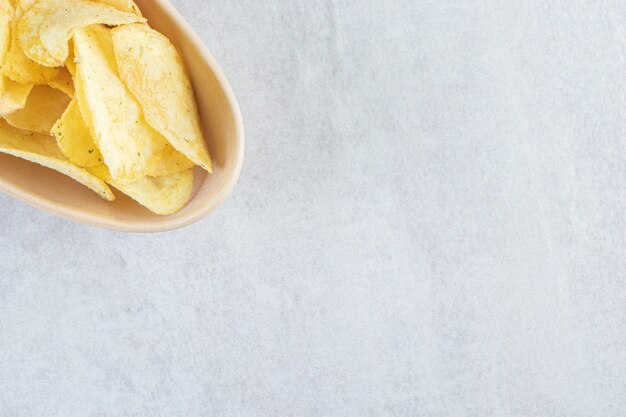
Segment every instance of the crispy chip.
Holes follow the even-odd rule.
[[[110,26],[138,22],[146,22],[144,18],[132,13],[123,12],[107,5],[85,0],[40,0],[24,13],[18,24],[18,40],[26,55],[34,61],[44,66],[51,67],[62,66],[67,58],[69,51],[68,42],[74,30],[94,24],[102,23]]]
[[[141,17],[141,12],[133,0],[100,0],[100,3],[103,3],[125,12],[133,13]]]
[[[72,77],[74,77],[76,73],[76,66],[74,54],[71,51],[66,60],[65,64],[66,68]]]
[[[88,105],[84,94],[84,90],[82,78],[79,73],[75,73],[74,77],[75,91],[75,98],[80,111],[82,116],[82,119],[89,131],[92,138],[95,138],[95,133],[92,128],[93,124]]]
[[[118,182],[111,178],[110,174],[104,164],[90,169],[92,173],[130,197],[156,214],[165,215],[175,213],[185,206],[190,199],[193,185],[193,170],[188,170],[170,175],[158,177],[145,177],[131,183]]]
[[[22,5],[16,5],[15,12],[15,17],[11,25],[11,36],[8,53],[5,58],[4,64],[2,67],[2,74],[14,81],[23,84],[44,84],[48,80],[55,78],[58,72],[57,68],[50,68],[44,67],[30,60],[24,53],[19,45],[17,37],[17,23],[22,15],[24,8],[33,6],[22,1]]]
[[[22,10],[26,11],[27,10],[35,4],[38,0],[16,0],[14,1],[18,2]]]
[[[133,0],[0,0],[0,117],[0,153],[10,154],[61,172],[93,190],[106,200],[113,201],[115,197],[108,185],[116,188],[156,214],[167,215],[180,211],[191,198],[194,176],[193,167],[197,164],[211,173],[212,162],[200,128],[198,111],[192,87],[179,54],[167,38],[149,27]]]
[[[138,24],[129,24],[112,29],[113,43],[120,77],[139,102],[148,123],[160,133],[165,136],[172,146],[195,163],[210,172],[212,171],[212,163],[199,124],[198,112],[191,84],[185,72],[182,61],[174,47],[166,37],[146,25]]]
[[[2,74],[14,81],[24,84],[45,84],[48,80],[53,79],[58,75],[58,68],[52,68],[44,67],[30,60],[23,52],[19,46],[16,38],[12,37],[10,47],[5,60],[5,63],[2,68]]]
[[[52,132],[56,138],[58,147],[68,159],[73,163],[82,167],[93,167],[102,164],[102,157],[83,119],[76,100],[72,100],[60,119],[56,122],[52,129]]]
[[[2,75],[0,75],[0,114],[4,115],[24,106],[30,89],[28,86],[17,85],[9,81]],[[14,10],[11,4],[8,0],[0,0],[0,65],[4,65],[6,60],[10,44],[11,24],[13,17]]]
[[[4,116],[5,120],[14,127],[25,130],[32,131],[44,134],[50,134],[51,128],[61,116],[69,103],[70,99],[65,93],[51,87],[44,85],[38,85],[34,87],[29,95],[24,108]]]
[[[1,0],[0,3],[0,10],[7,11],[8,11],[11,16],[14,10],[13,1],[11,0]]]
[[[60,69],[56,77],[47,81],[47,85],[61,91],[70,97],[74,97],[74,86],[71,73],[69,71],[67,67],[58,68]]]
[[[6,77],[0,75],[0,116],[5,116],[20,109],[24,108],[28,97],[33,87],[32,85],[26,85],[14,82]]]
[[[145,176],[159,176],[178,172],[192,167],[193,163],[172,148],[165,139],[147,124],[137,103],[117,76],[115,59],[109,30],[100,26],[93,26],[76,31],[74,37],[74,52],[77,58],[76,94],[81,111],[107,166],[116,181],[127,182],[134,181]]]
[[[87,171],[70,163],[63,155],[57,147],[54,138],[32,132],[27,132],[11,127],[4,121],[0,121],[0,152],[16,156],[55,170],[68,176],[88,187],[97,193],[103,198],[112,202],[115,198],[108,186],[103,181]]]
[[[10,41],[11,23],[13,18],[14,10],[11,4],[8,0],[0,0],[0,65],[4,64],[6,56],[8,52]]]

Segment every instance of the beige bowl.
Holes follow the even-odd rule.
[[[35,207],[65,218],[93,226],[129,232],[160,232],[179,228],[200,220],[224,202],[237,181],[243,160],[244,148],[244,130],[240,111],[235,97],[219,66],[196,34],[167,0],[135,0],[152,27],[167,36],[182,54],[195,90],[202,126],[214,163],[214,172],[210,175],[197,167],[195,174],[194,196],[187,206],[176,214],[165,216],[155,215],[119,192],[114,191],[117,199],[113,202],[104,201],[87,188],[57,172],[12,156],[0,154],[0,190],[5,192]]]

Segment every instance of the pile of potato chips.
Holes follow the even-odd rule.
[[[181,209],[190,199],[193,181],[193,168],[197,165],[212,172],[211,160],[199,126],[198,112],[191,84],[176,50],[167,38],[149,27],[132,0],[0,0],[0,117],[0,152],[11,154],[56,170],[82,183],[110,202],[116,198],[108,186],[113,186],[157,214],[171,214]]]

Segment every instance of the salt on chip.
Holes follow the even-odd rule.
[[[44,67],[29,59],[22,50],[19,44],[17,32],[17,25],[26,7],[30,7],[35,3],[29,4],[22,2],[22,4],[17,4],[15,8],[14,18],[11,24],[11,36],[8,50],[1,70],[2,74],[14,81],[23,84],[44,84],[48,80],[55,78],[58,72],[58,68],[52,68]]]
[[[208,171],[212,172],[212,163],[200,127],[197,107],[191,83],[185,72],[182,60],[174,47],[166,37],[146,25],[130,24],[111,29],[116,59],[120,78],[141,104],[147,122],[167,139],[174,148]]]
[[[61,118],[56,122],[51,131],[57,140],[57,144],[62,153],[73,163],[82,167],[94,167],[102,164],[102,157],[92,138],[91,134],[84,121],[76,99],[71,101]]]
[[[64,112],[70,100],[68,96],[59,90],[53,88],[46,85],[39,85],[34,86],[27,99],[24,108],[4,116],[5,120],[14,127],[21,129],[44,134],[50,134],[51,128]]]
[[[114,201],[115,197],[106,183],[86,170],[72,164],[66,159],[58,148],[55,141],[52,137],[24,131],[11,127],[4,121],[0,121],[0,152],[12,155],[41,165],[55,170],[68,176],[88,187],[105,199],[109,201]]]
[[[62,66],[67,58],[69,51],[68,42],[74,30],[95,24],[105,24],[110,26],[147,21],[144,18],[133,13],[124,12],[108,5],[86,0],[40,0],[24,13],[18,24],[18,36],[19,42],[26,55],[34,61],[44,66],[51,67]]]
[[[75,31],[74,39],[74,52],[77,58],[75,86],[79,105],[85,121],[114,179],[121,182],[135,181],[142,177],[166,175],[193,167],[193,163],[170,146],[166,139],[146,123],[140,107],[119,78],[109,30],[101,26],[92,26]]]
[[[15,82],[4,76],[0,76],[0,116],[5,116],[18,110],[23,108],[26,105],[27,99],[34,85],[28,85]]]
[[[158,177],[145,177],[133,182],[118,182],[113,179],[105,166],[101,165],[90,169],[92,173],[120,191],[127,195],[154,213],[161,215],[167,215],[175,213],[184,207],[190,199],[193,186],[193,170],[188,170],[170,175]]]

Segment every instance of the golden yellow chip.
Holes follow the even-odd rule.
[[[47,81],[47,85],[61,91],[70,97],[74,97],[74,86],[72,76],[67,67],[61,67],[56,77]]]
[[[14,14],[14,10],[11,4],[8,0],[0,0],[0,65],[3,65],[9,48],[10,42],[10,38],[11,24]]]
[[[83,119],[76,100],[72,100],[60,119],[56,122],[51,131],[56,138],[58,147],[71,162],[82,167],[94,167],[103,163],[102,157]]]
[[[116,188],[156,214],[167,215],[180,211],[191,198],[194,176],[192,166],[199,165],[211,173],[212,162],[200,128],[198,112],[191,83],[185,72],[182,60],[168,39],[149,27],[133,0],[0,0],[0,117],[0,152],[16,156],[59,171],[93,190],[103,198],[112,201],[115,197],[107,183]]]
[[[2,68],[2,74],[14,81],[24,84],[43,84],[57,76],[58,72],[58,68],[52,68],[44,67],[34,62],[27,57],[20,48],[16,39],[12,38],[9,50]]]
[[[17,34],[17,24],[23,12],[25,6],[31,7],[33,5],[22,2],[22,6],[16,5],[13,22],[11,24],[11,37],[8,52],[6,56],[1,70],[2,74],[14,81],[23,84],[44,84],[47,80],[55,78],[58,72],[57,68],[50,68],[44,67],[30,60],[24,53],[19,45]]]
[[[25,11],[27,10],[35,4],[38,0],[13,0],[16,2],[15,4],[19,3],[20,8]]]
[[[24,108],[4,116],[5,120],[14,127],[25,130],[32,131],[44,134],[50,134],[51,128],[61,116],[69,103],[70,99],[65,93],[46,85],[36,85],[32,90],[28,97]]]
[[[103,198],[109,201],[113,201],[115,197],[106,183],[86,170],[71,164],[63,155],[57,147],[54,138],[32,132],[27,132],[11,127],[4,121],[0,121],[0,152],[16,156],[55,170],[68,176],[88,187],[97,193]]]
[[[191,83],[185,72],[182,61],[175,48],[167,38],[146,25],[130,24],[111,29],[119,76],[140,103],[147,122],[167,139],[172,146],[196,164],[211,172],[212,164],[199,124],[198,112]]]
[[[170,175],[158,177],[145,177],[131,183],[118,182],[111,178],[110,174],[104,165],[89,169],[92,173],[130,197],[156,214],[165,215],[175,213],[185,206],[190,199],[193,186],[193,170],[188,170]]]
[[[179,152],[169,144],[163,136],[151,128],[153,134],[159,137],[159,142],[163,144],[163,147],[158,151],[153,154],[149,160],[147,171],[147,175],[155,177],[169,175],[193,168],[195,164],[185,156]],[[146,125],[145,119],[142,119]]]
[[[0,76],[0,116],[5,116],[25,107],[28,96],[34,86],[28,85],[17,83],[3,76]]]
[[[74,77],[75,93],[75,98],[81,114],[82,119],[90,133],[91,137],[95,139],[95,133],[92,127],[93,125],[88,104],[84,95],[84,90],[82,78],[79,73],[75,73]]]
[[[66,68],[72,77],[74,77],[76,73],[76,66],[74,54],[70,52],[67,59],[65,63]]]
[[[132,13],[123,12],[107,5],[86,0],[40,0],[24,13],[18,24],[18,40],[25,54],[34,61],[44,66],[51,67],[62,66],[67,58],[69,51],[68,42],[72,34],[73,30],[99,23],[111,26],[137,22],[146,22],[144,18]]]
[[[0,1],[0,10],[5,10],[10,12],[12,17],[12,13],[14,9],[13,2],[12,0],[4,0]]]
[[[146,176],[154,176],[165,175],[190,168],[194,164],[172,148],[162,136],[147,124],[137,103],[117,76],[115,59],[109,30],[101,26],[93,26],[75,31],[74,39],[74,52],[77,58],[76,79],[76,94],[81,111],[107,166],[116,181],[127,182],[134,181]]]
[[[117,9],[123,11],[136,14],[136,15],[141,16],[141,12],[133,0],[100,0],[100,3],[104,3]]]

